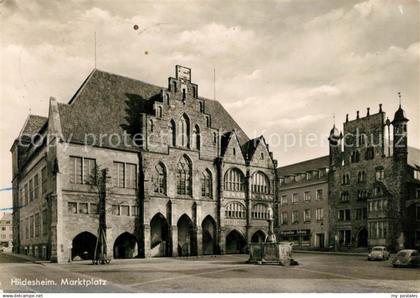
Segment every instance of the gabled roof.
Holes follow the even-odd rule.
[[[241,146],[242,150],[247,157],[248,160],[252,160],[252,158],[259,144],[263,141],[265,142],[264,138],[262,135],[253,139],[252,139],[245,143]]]
[[[24,135],[31,136],[39,132],[40,129],[47,123],[48,119],[48,118],[42,116],[30,114],[26,120],[26,121],[19,135],[21,136]]]
[[[320,169],[323,168],[327,168],[329,165],[329,155],[328,155],[320,157],[293,164],[277,168],[277,172],[280,177],[283,177],[291,175],[298,173],[303,173],[307,171]]]
[[[153,110],[153,102],[161,100],[160,94],[165,88],[134,79],[102,71],[95,69],[87,78],[68,104],[59,104],[58,107],[62,126],[62,130],[64,139],[69,141],[84,142],[85,135],[89,134],[93,134],[97,135],[104,134],[108,135],[115,134],[122,136],[129,128],[129,120],[140,121],[140,113],[152,114]],[[239,126],[226,111],[219,102],[203,98],[199,98],[205,101],[205,112],[211,115],[212,123],[212,127],[219,128],[223,131],[235,129],[241,142],[245,142],[249,139]],[[103,145],[110,146],[108,138],[105,138]]]

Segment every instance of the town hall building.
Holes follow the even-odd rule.
[[[268,208],[273,208],[276,197],[276,163],[263,136],[251,140],[218,101],[199,97],[199,86],[191,81],[191,69],[176,65],[176,75],[169,78],[166,88],[94,69],[67,104],[50,99],[48,117],[30,115],[11,149],[13,161],[13,238],[15,252],[60,262],[92,258],[96,246],[99,223],[98,213],[98,188],[94,181],[99,169],[107,169],[106,194],[106,231],[107,255],[116,258],[204,255],[245,252],[248,242],[263,242],[267,234]]]

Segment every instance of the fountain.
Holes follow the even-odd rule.
[[[277,242],[276,236],[274,232],[274,224],[273,211],[270,205],[268,208],[268,234],[264,242],[258,243],[249,243],[249,252],[250,256],[248,262],[248,263],[261,264],[273,264],[287,266],[291,265],[295,265],[298,263],[292,259],[292,246],[290,243],[282,242]]]

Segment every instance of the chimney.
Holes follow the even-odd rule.
[[[370,108],[368,106],[367,111],[367,116],[370,116]]]
[[[355,118],[359,119],[359,111],[357,111],[357,117]]]
[[[382,110],[382,104],[379,104],[379,111],[381,114]]]
[[[346,122],[350,121],[349,120],[349,114],[346,114]]]

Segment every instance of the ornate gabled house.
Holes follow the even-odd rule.
[[[274,205],[276,190],[276,163],[263,136],[251,141],[218,101],[200,98],[197,85],[191,82],[191,70],[177,65],[175,77],[169,77],[167,89],[136,80],[97,70],[93,71],[67,104],[60,103],[51,97],[48,118],[30,115],[24,127],[11,148],[13,159],[14,251],[60,262],[92,258],[96,244],[98,228],[98,189],[93,181],[99,169],[108,169],[106,188],[106,224],[107,254],[116,258],[216,254],[244,252],[249,241],[262,241],[267,233],[267,208]]]

